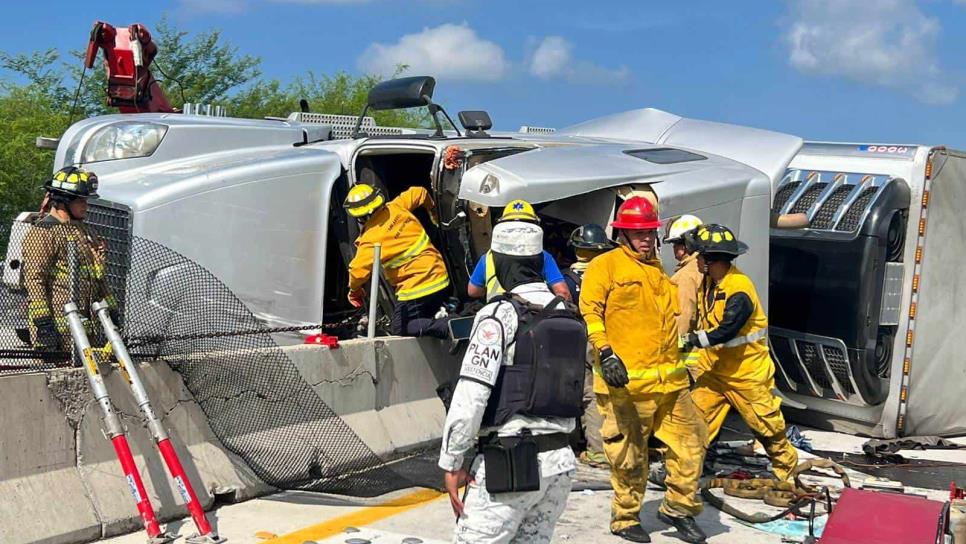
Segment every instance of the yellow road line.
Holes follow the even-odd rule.
[[[434,490],[422,489],[370,507],[365,507],[351,513],[333,518],[318,524],[304,528],[268,541],[264,544],[302,544],[307,540],[317,540],[326,538],[343,532],[346,527],[355,527],[364,526],[418,507],[446,495]]]

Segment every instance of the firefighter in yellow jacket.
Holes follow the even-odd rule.
[[[357,184],[351,188],[344,204],[348,214],[364,222],[361,233],[355,243],[357,252],[349,265],[349,301],[356,307],[363,306],[364,288],[371,278],[375,243],[381,243],[381,263],[388,281],[395,288],[397,301],[392,318],[392,331],[395,335],[449,337],[446,321],[433,318],[443,305],[448,295],[449,278],[442,256],[430,241],[427,232],[412,212],[422,207],[428,212],[434,224],[439,223],[434,202],[426,189],[418,186],[409,188],[388,203],[380,190],[364,184]]]
[[[96,197],[98,180],[96,174],[74,167],[68,167],[59,171],[45,184],[48,213],[31,227],[23,240],[23,275],[27,298],[28,326],[34,348],[43,351],[70,351],[72,344],[64,313],[64,305],[71,301],[78,305],[86,326],[89,322],[91,304],[104,298],[113,310],[114,300],[109,291],[105,277],[105,245],[84,225],[88,197]]]
[[[768,322],[753,284],[731,261],[748,249],[727,227],[713,224],[700,227],[689,236],[698,255],[698,265],[705,276],[698,297],[700,321],[698,330],[688,334],[686,344],[700,349],[701,365],[706,370],[698,379],[692,392],[694,402],[704,415],[709,429],[709,442],[718,434],[731,407],[735,409],[763,445],[771,460],[775,475],[784,481],[798,463],[797,452],[786,437],[786,425],[780,409],[781,400],[773,393],[775,367],[769,353],[767,338]]]
[[[668,228],[665,234],[664,243],[672,244],[673,254],[678,263],[674,272],[671,276],[671,281],[678,287],[678,297],[680,314],[677,319],[678,333],[683,337],[697,328],[697,298],[703,275],[697,265],[697,254],[685,242],[685,236],[704,223],[697,216],[685,214],[668,223]],[[682,351],[682,358],[694,378],[700,371],[697,366],[698,356],[696,351]]]
[[[615,494],[612,505],[611,532],[632,542],[651,542],[639,519],[648,466],[647,443],[652,433],[667,445],[667,490],[658,514],[660,520],[675,527],[683,540],[693,543],[704,542],[706,538],[693,517],[702,511],[702,505],[697,494],[706,441],[706,427],[690,396],[687,372],[679,360],[677,325],[678,303],[676,290],[656,257],[657,233],[660,223],[653,205],[643,197],[632,197],[622,204],[612,225],[620,246],[592,260],[584,273],[579,304],[588,328],[589,339],[599,354],[594,387],[604,420],[602,434],[604,451],[611,466],[611,482]]]

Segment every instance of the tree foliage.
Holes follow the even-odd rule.
[[[295,75],[289,83],[261,78],[261,58],[241,53],[237,47],[226,41],[217,29],[191,36],[163,18],[151,30],[159,51],[151,69],[174,108],[180,108],[185,102],[224,105],[231,116],[254,118],[286,116],[299,108],[299,99],[307,99],[313,112],[358,115],[363,109],[369,89],[381,80],[379,76],[367,75],[356,76],[343,71],[329,75],[310,72]],[[73,120],[116,112],[105,103],[106,77],[100,60],[92,71],[82,69],[83,50],[74,50],[65,55],[55,49],[27,52],[0,52],[0,232],[19,211],[36,208],[42,195],[39,189],[52,170],[53,152],[34,147],[37,136],[59,137]],[[427,118],[423,112],[404,110],[375,112],[374,117],[379,124],[394,126],[426,126]],[[83,32],[78,32],[79,42],[87,35]],[[0,237],[0,250],[6,242]]]

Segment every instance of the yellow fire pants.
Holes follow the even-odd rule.
[[[611,465],[611,482],[614,492],[610,530],[616,531],[639,523],[639,515],[645,489],[648,470],[648,438],[652,433],[666,444],[667,488],[660,510],[666,515],[674,517],[694,516],[701,512],[702,504],[697,494],[707,439],[706,426],[686,389],[671,393],[630,394],[626,389],[609,388],[609,395],[597,394],[597,402],[604,418],[602,433],[604,451]]]
[[[772,391],[775,386],[773,377],[764,383],[743,385],[725,383],[713,374],[706,372],[699,377],[692,391],[692,397],[695,404],[703,414],[708,428],[708,444],[718,434],[731,407],[735,409],[763,445],[772,463],[774,474],[781,480],[786,480],[790,473],[798,465],[798,453],[785,436],[786,426],[780,407],[781,401]]]

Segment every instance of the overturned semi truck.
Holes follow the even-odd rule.
[[[654,109],[632,110],[555,131],[525,126],[515,133],[493,132],[488,116],[479,112],[461,112],[462,128],[443,129],[440,118],[446,112],[432,101],[435,81],[427,76],[388,81],[372,89],[367,110],[428,106],[436,129],[380,127],[364,112],[358,117],[299,112],[283,119],[250,120],[192,114],[141,114],[94,117],[74,124],[61,138],[53,168],[76,164],[97,172],[101,181],[100,198],[90,202],[89,220],[108,241],[108,272],[122,306],[133,238],[148,240],[199,264],[225,285],[264,326],[278,327],[337,322],[354,311],[347,301],[347,263],[352,258],[358,226],[340,206],[350,186],[358,182],[379,185],[391,199],[413,184],[425,187],[434,194],[443,229],[422,218],[431,239],[447,260],[453,297],[466,302],[465,286],[476,260],[488,249],[490,231],[503,206],[517,197],[533,202],[543,220],[548,250],[566,261],[566,238],[574,227],[590,222],[607,224],[624,198],[641,193],[657,199],[663,218],[693,212],[707,221],[730,225],[752,249],[737,262],[760,287],[762,299],[778,314],[773,335],[791,346],[798,334],[839,338],[844,334],[786,320],[788,299],[780,282],[801,270],[776,264],[796,242],[787,236],[821,237],[818,228],[791,234],[768,230],[772,209],[795,208],[802,191],[788,191],[803,142],[796,136],[738,126],[688,119]],[[790,360],[777,345],[782,371],[778,377],[784,391],[808,407],[805,417],[821,409],[858,421],[876,419],[830,409],[851,408],[849,398],[818,389],[787,367],[804,363]],[[158,265],[145,291],[155,312],[179,312],[178,270]],[[379,298],[382,314],[388,316],[394,303],[391,288],[383,284]],[[458,146],[462,160],[457,168],[446,168],[443,158],[450,147]],[[862,265],[861,282],[882,285],[881,273]],[[3,281],[9,288],[18,285],[17,272],[7,267]],[[301,342],[299,333],[275,335],[280,344]],[[662,248],[662,258],[669,272],[675,264],[669,248]],[[866,432],[890,435],[888,427],[871,425]],[[18,246],[10,243],[8,262],[18,258]],[[813,283],[821,289],[824,279],[816,276]],[[843,257],[834,251],[822,260]]]

